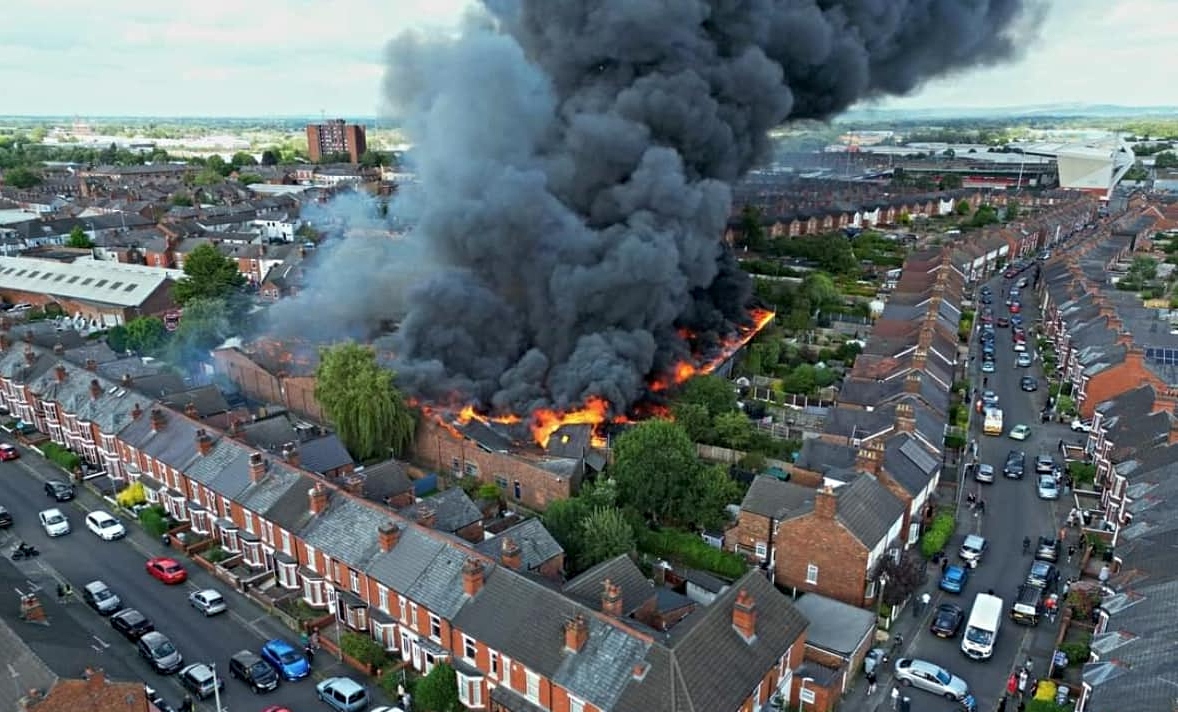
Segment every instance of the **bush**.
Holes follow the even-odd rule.
[[[158,537],[167,532],[168,528],[167,514],[163,507],[154,504],[153,506],[145,508],[140,511],[138,516],[140,523],[147,532],[153,536]]]
[[[402,670],[392,669],[382,673],[377,682],[378,686],[391,698],[395,698],[402,684]]]
[[[144,486],[141,482],[135,482],[122,490],[115,498],[118,505],[126,509],[130,509],[146,502],[146,494]]]
[[[737,579],[747,571],[747,565],[744,559],[735,553],[724,551],[710,546],[695,534],[687,531],[671,529],[663,529],[659,531],[642,530],[638,535],[638,550],[672,561],[677,561],[688,567],[709,571],[731,579]]]
[[[922,554],[927,558],[931,558],[935,554],[943,550],[948,542],[955,532],[956,522],[952,514],[944,513],[937,515],[922,536],[920,542]]]
[[[43,455],[49,460],[72,474],[81,464],[81,458],[72,452],[55,443],[50,442],[43,445],[42,450]]]
[[[1076,461],[1072,461],[1067,464],[1067,468],[1075,484],[1086,484],[1090,485],[1094,483],[1095,479],[1096,468],[1093,464]]]
[[[382,667],[386,662],[388,657],[385,651],[378,642],[366,635],[345,631],[340,637],[340,647],[344,653],[361,663],[375,667]]]
[[[201,554],[201,555],[205,560],[213,564],[217,564],[225,560],[230,557],[230,554],[219,545],[214,545]]]
[[[1063,643],[1058,647],[1067,657],[1069,665],[1080,665],[1088,662],[1090,655],[1090,639],[1086,639],[1081,641]]]
[[[484,500],[499,500],[502,494],[498,485],[494,483],[484,483],[477,488],[475,499]]]
[[[966,439],[964,435],[957,433],[951,432],[944,437],[944,447],[949,450],[959,450],[965,447]]]

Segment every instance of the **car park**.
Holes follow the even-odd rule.
[[[275,638],[264,643],[261,649],[261,657],[274,668],[283,679],[293,681],[307,677],[310,673],[310,665],[303,653],[286,640]]]
[[[6,443],[0,443],[0,461],[10,461],[19,459],[20,455],[19,451],[13,445]]]
[[[127,533],[124,525],[110,513],[102,510],[96,510],[87,514],[84,520],[87,527],[90,531],[104,540],[111,541],[124,537]]]
[[[65,502],[74,499],[75,495],[75,489],[71,484],[58,480],[52,480],[45,483],[44,488],[46,495],[58,502]]]
[[[1041,561],[1054,562],[1058,561],[1060,554],[1060,543],[1056,539],[1044,536],[1039,536],[1034,559]]]
[[[939,638],[950,639],[956,636],[964,620],[964,610],[955,604],[945,603],[938,606],[930,626],[930,631]]]
[[[1053,474],[1038,474],[1037,485],[1037,493],[1040,499],[1049,500],[1058,500],[1060,495],[1059,487],[1056,483],[1055,478]]]
[[[38,516],[41,524],[47,535],[51,537],[56,537],[65,535],[70,533],[71,529],[69,521],[65,514],[58,508],[52,508],[40,512]]]
[[[157,631],[151,631],[141,636],[137,642],[137,648],[140,654],[152,667],[155,671],[161,674],[172,674],[180,670],[183,664],[183,658],[172,642],[163,634]]]
[[[1008,454],[1005,462],[1003,472],[1006,477],[1014,479],[1021,479],[1025,471],[1025,453],[1018,450],[1011,450]]]
[[[110,615],[118,611],[121,607],[121,600],[102,580],[95,580],[84,585],[82,589],[82,600],[93,609],[101,615]]]
[[[1010,431],[1009,436],[1011,439],[1019,441],[1025,441],[1030,436],[1031,430],[1029,426],[1024,424],[1017,424]]]
[[[994,470],[993,466],[987,463],[979,463],[975,469],[975,480],[984,483],[992,483],[994,480]]]
[[[135,608],[125,608],[110,616],[110,626],[130,641],[135,642],[145,634],[154,631],[154,626],[151,620]]]
[[[201,589],[193,592],[189,594],[188,599],[191,605],[207,617],[221,613],[227,610],[227,605],[225,599],[219,592],[214,589]]]
[[[180,670],[178,678],[182,686],[189,691],[199,699],[203,700],[213,695],[217,691],[224,689],[224,681],[216,675],[215,670],[209,665],[205,663],[193,663]]]
[[[1058,582],[1059,575],[1058,569],[1051,563],[1044,561],[1034,561],[1029,570],[1024,583],[1042,589],[1053,589]]]
[[[232,677],[240,680],[250,687],[255,694],[276,689],[279,685],[279,678],[275,670],[258,655],[248,650],[242,650],[231,656],[229,663],[229,672]]]
[[[894,672],[899,685],[915,687],[953,700],[961,700],[970,693],[966,682],[938,665],[924,660],[908,658],[901,658],[896,661]]]
[[[1038,384],[1036,378],[1025,376],[1020,379],[1020,387],[1023,392],[1035,392],[1038,388]]]
[[[1016,367],[1027,368],[1033,366],[1033,360],[1031,354],[1025,351],[1018,354],[1016,358]]]
[[[975,567],[979,563],[985,552],[988,546],[987,540],[981,535],[971,534],[966,536],[959,550],[959,557],[970,564]]]
[[[958,565],[950,565],[945,570],[939,583],[939,588],[943,591],[950,593],[960,594],[968,581],[969,575],[969,567]]]
[[[155,557],[147,561],[145,565],[146,571],[153,577],[166,584],[172,585],[182,583],[187,579],[186,570],[174,559],[167,557]]]
[[[322,681],[316,685],[316,696],[337,712],[358,712],[366,708],[369,702],[367,691],[361,684],[347,677],[332,677]]]

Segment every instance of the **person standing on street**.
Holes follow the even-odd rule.
[[[926,590],[920,597],[920,612],[923,613],[927,608],[931,601],[931,596]]]
[[[873,670],[866,675],[868,685],[867,690],[867,695],[870,696],[877,690],[877,673]]]
[[[1076,552],[1076,548],[1074,544],[1069,544],[1067,551],[1067,562],[1071,563],[1072,559]]]
[[[890,696],[893,710],[897,710],[900,694],[898,687],[893,687]]]

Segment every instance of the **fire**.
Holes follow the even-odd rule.
[[[605,399],[595,396],[590,396],[582,408],[569,411],[561,411],[542,409],[533,413],[529,423],[534,440],[543,448],[547,448],[549,440],[556,431],[567,425],[593,425],[596,432],[597,427],[612,420],[609,413],[610,405]]]

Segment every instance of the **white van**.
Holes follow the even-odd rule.
[[[964,654],[973,659],[983,660],[992,657],[997,635],[1003,615],[1004,603],[1000,597],[982,593],[976,595],[962,639],[961,649]]]

